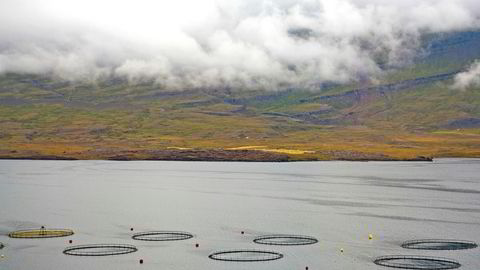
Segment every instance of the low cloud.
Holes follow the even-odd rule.
[[[471,65],[467,71],[460,73],[455,77],[453,87],[455,89],[465,90],[472,87],[480,87],[480,61],[475,61],[475,63]]]
[[[463,30],[479,27],[480,3],[475,0],[407,0],[403,1],[375,0],[183,0],[170,1],[138,0],[112,1],[74,0],[70,1],[52,0],[3,0],[0,4],[0,73],[14,72],[19,73],[46,74],[70,80],[93,80],[114,76],[126,78],[132,82],[153,81],[167,89],[227,87],[231,88],[272,89],[295,87],[316,89],[324,82],[346,83],[373,79],[387,69],[400,67],[409,63],[420,50],[420,36],[425,33]]]

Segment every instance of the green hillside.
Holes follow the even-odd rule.
[[[480,88],[459,90],[451,88],[455,74],[467,68],[475,59],[480,58],[480,31],[431,35],[424,39],[423,51],[411,66],[386,72],[379,82],[359,85],[330,85],[319,91],[292,89],[280,91],[207,90],[189,89],[181,91],[166,91],[151,83],[133,85],[124,80],[112,79],[93,82],[68,82],[46,76],[23,74],[7,74],[0,76],[0,157],[9,158],[160,159],[212,159],[224,155],[225,160],[286,160],[337,159],[370,160],[411,159],[421,156],[442,157],[480,157]]]

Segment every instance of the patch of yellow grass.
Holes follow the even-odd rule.
[[[261,151],[262,151],[279,153],[297,155],[306,154],[310,154],[315,153],[315,151],[303,150],[284,149],[283,149],[257,149]]]
[[[315,151],[300,150],[290,149],[272,149],[264,148],[267,146],[242,146],[240,147],[228,148],[225,150],[255,150],[267,152],[281,153],[285,154],[298,155],[310,153],[315,153]]]
[[[182,147],[167,147],[167,149],[171,149],[182,150],[191,150],[194,148]]]
[[[228,148],[225,150],[259,150],[266,147],[267,146],[243,146],[239,147]]]

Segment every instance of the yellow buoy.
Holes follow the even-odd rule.
[[[371,234],[369,234],[368,237],[369,240],[372,240],[373,239],[373,235]]]

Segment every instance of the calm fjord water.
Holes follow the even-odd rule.
[[[431,163],[387,162],[225,163],[209,162],[160,162],[151,161],[121,162],[99,161],[0,161],[0,240],[6,247],[0,251],[6,257],[0,260],[0,269],[33,269],[37,270],[68,269],[183,269],[187,270],[244,269],[317,269],[342,270],[385,269],[372,263],[373,258],[382,255],[411,254],[447,257],[460,261],[464,270],[480,270],[480,248],[460,251],[426,251],[401,249],[400,244],[406,240],[428,238],[451,238],[480,242],[480,160],[462,159],[441,159]],[[71,238],[76,244],[112,243],[135,244],[139,252],[124,255],[103,257],[78,257],[61,254]],[[221,249],[251,248],[272,250],[284,253],[284,258],[271,262],[239,263],[212,261],[207,255]],[[318,244],[306,246],[262,246],[251,242],[255,236],[277,233],[311,235],[319,239]],[[52,228],[70,228],[76,232],[72,237],[48,239],[11,239],[5,234],[16,229],[38,228],[43,225]],[[136,232],[154,230],[178,230],[191,232],[196,236],[189,240],[170,242],[146,242],[131,240],[130,226]],[[368,240],[368,233],[373,233],[373,240]],[[140,258],[144,259],[143,266],[138,263]]]

